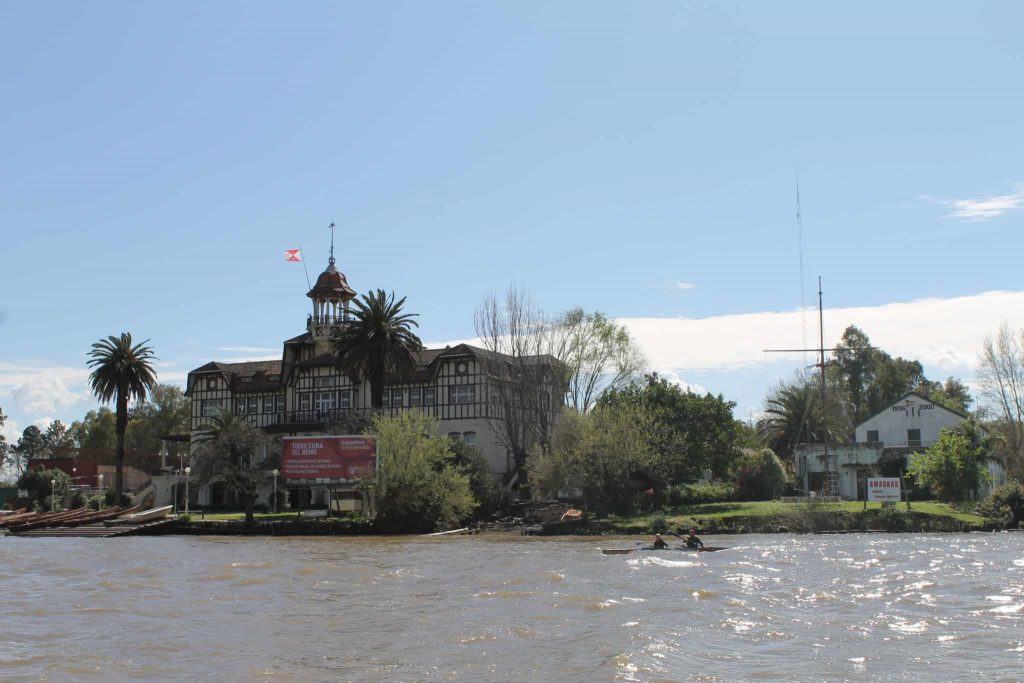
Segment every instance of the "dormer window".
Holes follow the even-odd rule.
[[[241,377],[240,380],[241,383],[252,383],[254,378],[250,376],[246,376],[248,377]]]

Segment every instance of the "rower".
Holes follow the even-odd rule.
[[[703,542],[696,536],[695,529],[690,528],[688,537],[685,539],[687,548],[694,549],[703,548],[704,546]]]
[[[663,549],[667,547],[667,543],[663,540],[660,534],[656,534],[653,543],[653,549]]]

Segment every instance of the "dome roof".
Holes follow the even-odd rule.
[[[327,269],[320,274],[315,285],[306,295],[312,299],[336,301],[346,301],[356,297],[356,292],[348,285],[345,275],[336,269],[335,260],[331,256]]]

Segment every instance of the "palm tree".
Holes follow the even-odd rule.
[[[192,459],[197,481],[201,484],[208,484],[217,477],[245,503],[245,528],[254,526],[254,509],[259,493],[266,488],[270,470],[279,465],[277,450],[260,429],[252,425],[244,418],[224,410],[210,418],[208,423],[196,434],[195,441],[199,446]]]
[[[125,332],[118,337],[112,336],[92,344],[88,366],[93,368],[89,378],[90,386],[95,396],[103,403],[114,401],[116,417],[116,468],[115,487],[118,504],[122,503],[125,435],[128,421],[128,405],[131,399],[145,401],[147,394],[156,384],[156,374],[152,364],[156,359],[151,348],[146,345],[149,340],[133,345],[132,334]]]
[[[414,314],[401,313],[406,299],[394,300],[394,292],[387,296],[383,290],[377,290],[355,300],[354,320],[340,330],[332,340],[337,357],[338,366],[355,378],[368,380],[370,384],[371,404],[373,408],[383,408],[384,377],[387,372],[407,372],[415,366],[415,355],[423,350],[422,342],[410,327],[418,327]]]
[[[841,399],[832,392],[826,398],[826,405],[822,404],[820,386],[812,378],[799,378],[793,382],[781,384],[767,400],[764,413],[757,423],[757,433],[773,451],[785,457],[790,457],[798,443],[822,443],[827,438],[830,443],[841,443],[848,431],[846,418]]]

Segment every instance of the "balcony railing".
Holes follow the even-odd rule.
[[[355,418],[367,418],[371,415],[372,411],[368,409],[334,409],[332,410],[315,410],[282,412],[274,414],[271,418],[270,425],[292,424],[299,425],[310,425],[325,424]]]

